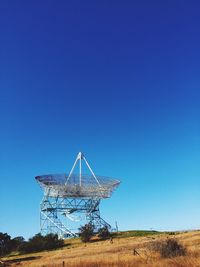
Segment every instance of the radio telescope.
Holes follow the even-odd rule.
[[[77,157],[69,174],[52,174],[37,176],[35,178],[44,191],[44,196],[40,206],[40,227],[41,233],[45,235],[49,233],[56,233],[62,238],[78,236],[77,229],[70,229],[69,224],[70,221],[76,222],[85,220],[87,223],[91,223],[93,226],[95,231],[105,226],[111,229],[111,226],[106,221],[101,218],[99,208],[100,202],[102,199],[109,198],[114,190],[120,183],[120,181],[112,178],[101,176],[96,176],[90,166],[82,152],[79,152]],[[82,174],[82,165],[84,162],[89,172],[87,175]],[[74,170],[78,167],[79,171],[79,174],[74,174]]]

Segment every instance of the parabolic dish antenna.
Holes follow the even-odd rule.
[[[65,218],[76,221],[81,218],[80,213],[84,214],[87,222],[92,224],[97,231],[99,228],[107,226],[109,229],[111,226],[103,220],[100,216],[99,208],[100,200],[105,198],[109,198],[114,190],[120,184],[119,180],[108,177],[96,175],[94,173],[82,152],[79,153],[69,174],[52,174],[36,176],[36,180],[44,190],[44,197],[41,204],[40,214],[41,226],[41,234],[56,233],[63,237],[70,236],[75,236],[78,234],[71,231],[61,219],[61,215],[65,215]],[[82,165],[83,161],[89,171],[89,174],[82,174]],[[79,174],[74,174],[75,167],[78,166],[79,170]]]

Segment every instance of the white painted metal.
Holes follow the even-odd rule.
[[[93,176],[100,187],[101,187],[101,186],[96,176],[90,166],[85,157],[83,155],[83,158],[86,163],[86,164],[88,167]]]
[[[41,232],[44,234],[50,233],[55,231],[62,236],[76,236],[76,233],[71,231],[62,222],[62,216],[77,222],[80,214],[85,216],[87,221],[95,226],[95,231],[105,226],[109,228],[112,227],[101,218],[99,208],[100,200],[106,198],[110,197],[114,189],[118,187],[121,181],[112,178],[101,176],[96,176],[82,152],[79,152],[76,158],[69,175],[63,174],[53,174],[43,175],[35,177],[37,181],[44,190],[44,198],[41,204],[40,222]],[[83,174],[83,163],[85,163],[90,174],[88,175]],[[78,174],[74,174],[76,164],[79,169]]]
[[[65,184],[66,185],[73,172],[76,165],[79,159],[79,154],[81,153],[79,153],[76,159],[70,172],[68,176],[67,180]]]
[[[79,155],[80,153],[79,157],[80,165],[80,171],[79,169],[80,173],[80,179],[79,177],[80,181],[80,188],[82,184],[82,154],[80,151]]]
[[[69,175],[63,174],[53,174],[37,176],[36,179],[39,183],[45,190],[45,195],[48,195],[52,197],[64,197],[62,198],[74,197],[78,198],[83,197],[91,197],[106,198],[110,197],[114,189],[119,185],[120,181],[112,178],[101,176],[97,176],[92,169],[82,152],[79,152],[76,158]],[[90,174],[86,175],[82,173],[83,167],[83,161],[88,169]],[[74,174],[75,168],[78,165],[78,174]]]

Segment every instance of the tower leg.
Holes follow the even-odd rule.
[[[96,233],[99,229],[105,227],[111,230],[111,227],[106,221],[101,218],[99,209],[100,199],[78,199],[74,198],[70,199],[65,199],[56,197],[49,197],[47,194],[42,201],[40,207],[40,227],[42,236],[51,233],[59,234],[57,235],[62,238],[73,237],[77,236],[77,233],[72,232],[62,221],[62,216],[65,216],[65,220],[67,217],[67,215],[74,214],[82,214],[86,215],[86,219],[88,223],[92,224]]]
[[[94,228],[94,231],[97,232],[98,232],[98,230],[104,227],[108,227],[106,228],[111,229],[111,225],[106,222],[106,221],[101,218],[99,208],[99,204],[91,213],[87,214],[86,218],[87,218],[88,223],[92,224]]]
[[[40,206],[40,230],[42,235],[46,235],[50,233],[59,234],[57,235],[61,238],[71,237],[75,237],[76,235],[67,228],[60,220],[58,216],[57,201],[59,199],[55,198],[45,197],[42,202]]]

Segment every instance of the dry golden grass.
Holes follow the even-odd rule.
[[[188,267],[200,267],[200,231],[194,231],[192,232],[175,234],[175,238],[186,247],[188,252],[186,256],[178,257],[171,259],[164,259],[160,258],[159,254],[149,250],[149,243],[169,237],[168,234],[144,237],[138,237],[116,238],[113,239],[113,244],[108,241],[98,241],[85,244],[81,243],[78,239],[66,241],[66,247],[58,250],[10,257],[7,259],[16,261],[11,263],[11,266],[44,267],[63,267],[63,260],[65,263],[64,267],[122,267]],[[134,247],[139,253],[139,255],[134,255],[133,253]]]

